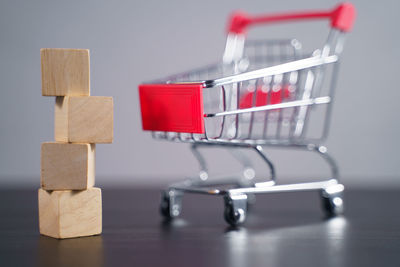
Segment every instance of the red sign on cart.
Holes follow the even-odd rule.
[[[204,133],[204,125],[203,98],[202,94],[203,84],[199,83],[191,84],[143,84],[139,86],[139,90],[143,130],[176,132],[193,133]]]

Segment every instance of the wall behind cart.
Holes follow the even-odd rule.
[[[115,142],[111,145],[97,146],[97,184],[113,185],[150,183],[158,185],[177,180],[197,172],[197,166],[186,145],[151,140],[150,134],[141,130],[137,85],[141,82],[214,62],[220,59],[224,48],[226,19],[232,10],[241,9],[250,13],[275,12],[291,10],[332,8],[338,1],[265,1],[212,0],[193,1],[0,1],[0,184],[30,185],[39,183],[40,167],[40,142],[53,140],[54,98],[41,97],[40,47],[87,48],[91,49],[91,79],[93,92],[97,95],[115,96]],[[398,102],[400,98],[399,81],[400,38],[398,34],[398,13],[400,1],[378,2],[354,1],[358,15],[354,29],[346,42],[336,97],[331,130],[327,145],[338,161],[345,183],[357,186],[400,185],[399,143],[400,127]],[[270,154],[278,169],[278,175],[285,177],[314,178],[326,173],[326,167],[315,157],[271,149]],[[314,24],[306,23],[291,31],[284,26],[254,31],[255,36],[297,37],[312,40],[304,42],[307,47],[315,44],[315,48],[321,45],[326,35],[327,23]],[[237,165],[222,151],[212,151],[206,155],[213,162],[211,167],[220,167],[222,172],[237,169]]]

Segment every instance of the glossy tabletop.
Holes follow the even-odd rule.
[[[256,204],[251,208],[245,225],[236,229],[228,227],[223,218],[223,200],[218,197],[195,195],[186,195],[183,204],[183,212],[181,217],[171,222],[166,222],[161,219],[158,210],[160,191],[156,189],[136,188],[115,189],[103,188],[103,234],[99,236],[62,240],[58,240],[42,236],[38,234],[37,194],[36,190],[3,189],[0,192],[0,266],[198,266],[329,266],[400,266],[400,192],[393,189],[372,191],[358,190],[348,190],[345,195],[346,211],[344,216],[330,219],[324,218],[320,208],[320,201],[318,192],[291,193],[258,195]]]

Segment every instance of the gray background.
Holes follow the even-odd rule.
[[[221,58],[225,42],[226,19],[231,10],[241,9],[249,13],[259,14],[266,12],[333,7],[337,1],[266,1],[211,0],[197,1],[13,1],[1,0],[0,5],[0,78],[1,87],[0,108],[0,184],[29,185],[39,185],[40,169],[40,142],[53,140],[54,98],[41,96],[40,47],[89,48],[91,52],[91,82],[93,95],[113,96],[115,103],[115,142],[111,145],[97,145],[97,185],[144,184],[163,184],[197,172],[197,165],[186,145],[152,140],[149,133],[141,131],[137,86],[140,82],[211,63]],[[327,145],[338,161],[345,184],[358,186],[400,186],[400,167],[398,155],[400,130],[398,117],[400,92],[398,88],[399,53],[398,20],[399,1],[354,1],[358,14],[354,30],[347,39],[342,64],[330,135]],[[294,152],[271,150],[271,156],[278,166],[278,175],[290,179],[299,178],[314,178],[325,174],[327,169],[318,158]],[[296,37],[312,48],[319,48],[326,35],[328,27],[326,23],[305,23],[291,31],[283,26],[254,31],[255,35],[263,34],[268,37]],[[237,164],[223,151],[212,150],[207,155],[213,162],[212,166],[222,172],[237,170]]]

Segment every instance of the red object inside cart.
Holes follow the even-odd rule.
[[[175,132],[193,133],[204,134],[204,122],[203,99],[202,92],[203,84],[199,83],[191,84],[143,84],[139,86],[139,90],[143,130]]]
[[[261,87],[260,87],[255,91],[257,92],[251,91],[247,92],[241,97],[240,101],[240,105],[239,105],[241,109],[250,108],[255,106],[256,107],[281,103],[283,100],[281,98],[286,99],[290,98],[292,93],[290,92],[288,84],[283,87],[283,94],[281,90],[281,87],[277,88],[276,88],[270,92],[263,91]]]

